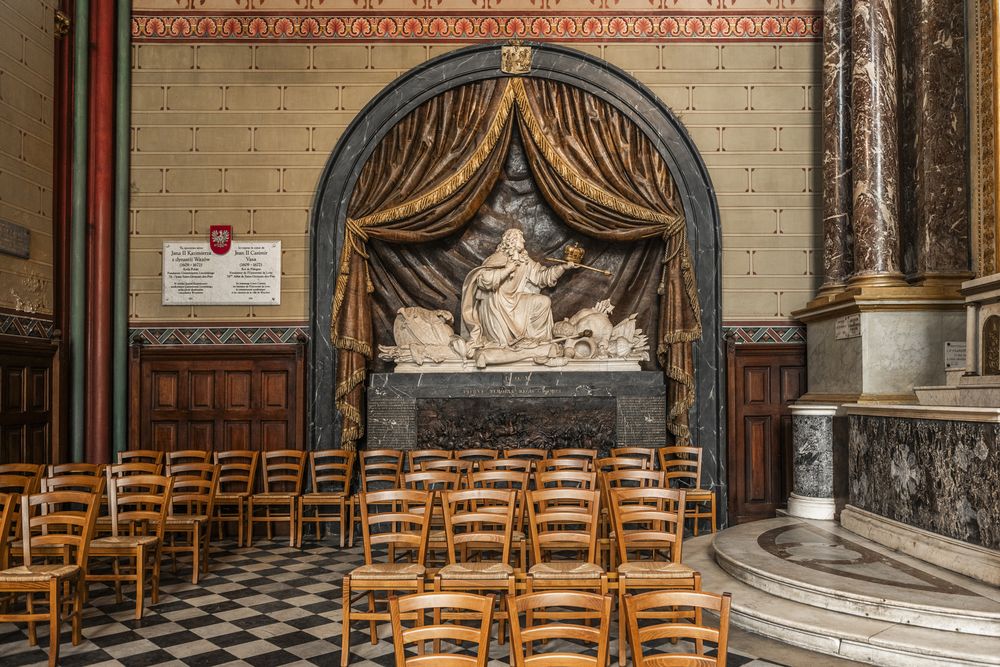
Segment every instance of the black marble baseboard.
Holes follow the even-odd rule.
[[[850,504],[891,519],[949,537],[994,549],[1000,549],[1000,424],[857,415],[851,415],[849,432]]]

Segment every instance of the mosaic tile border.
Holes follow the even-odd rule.
[[[732,338],[737,345],[744,344],[772,344],[805,343],[806,339],[806,328],[801,325],[774,325],[723,325],[724,338]]]
[[[245,327],[210,326],[200,327],[130,327],[129,343],[153,346],[186,345],[232,345],[293,344],[304,338],[308,338],[308,325]],[[723,325],[724,336],[734,338],[736,344],[776,344],[805,342],[805,327],[800,325],[756,325]],[[5,333],[6,326],[0,323],[0,333]]]
[[[241,327],[213,326],[197,327],[131,327],[129,333],[129,345],[140,344],[150,346],[206,345],[254,345],[297,344],[301,338],[308,339],[308,326],[304,325],[297,326]]]
[[[285,13],[192,13],[176,14],[135,12],[132,19],[132,36],[134,42],[197,41],[257,42],[288,41],[353,42],[390,41],[427,42],[455,41],[464,43],[518,38],[565,42],[592,41],[818,41],[822,39],[822,16],[820,12],[796,11],[725,13],[672,11],[591,15],[550,13],[430,14]]]
[[[46,340],[51,340],[54,329],[53,323],[50,319],[12,313],[0,313],[0,334]]]

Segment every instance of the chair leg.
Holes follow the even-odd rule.
[[[153,564],[152,581],[151,600],[152,604],[157,604],[159,600],[160,566],[161,568],[162,554],[162,544],[158,543],[153,555],[154,560]]]
[[[619,667],[625,667],[627,654],[626,639],[626,627],[624,598],[625,590],[625,581],[623,576],[619,575],[618,584],[618,622],[619,630],[618,661]]]
[[[238,531],[237,529],[238,537],[238,547],[244,547],[244,530],[245,524],[244,501],[241,497],[238,502]]]
[[[372,645],[376,645],[378,643],[377,630],[377,622],[373,619],[369,620],[370,628],[370,640]],[[374,592],[368,592],[368,613],[374,613],[376,608],[375,605],[375,596]]]
[[[117,556],[113,556],[112,559],[113,569],[113,573],[115,577],[114,584],[115,587],[116,603],[120,604],[122,601],[122,596],[120,576],[119,560]]]
[[[716,532],[717,515],[716,514],[716,496],[714,492],[711,497],[710,506],[711,504],[711,532],[714,533]]]
[[[355,536],[354,538],[355,515],[355,503],[353,499],[350,501],[349,516],[349,535],[348,544],[350,547],[354,547]]]
[[[28,620],[28,628],[29,646],[37,646],[36,622],[33,620]],[[34,615],[34,594],[29,592],[27,596],[26,604],[29,615]]]
[[[192,584],[197,585],[198,583],[200,571],[200,552],[201,542],[200,537],[195,531],[191,536],[193,561],[192,566]]]
[[[346,505],[342,500],[339,506],[339,520],[340,542],[340,548],[344,548],[345,544],[345,517]]]
[[[289,547],[296,547],[296,499],[293,498],[289,503],[289,529],[290,533],[289,538]]]
[[[351,620],[350,597],[350,576],[344,578],[342,588],[343,592],[342,613],[342,646],[341,667],[348,667],[348,662],[350,646],[350,624]]]
[[[76,585],[73,603],[72,626],[72,641],[74,646],[78,646],[82,639],[82,617],[86,587],[86,581],[82,574]]]
[[[299,497],[298,502],[297,532],[297,547],[300,548],[302,547],[303,532],[304,528],[303,524],[304,506],[304,502],[302,497]]]
[[[271,507],[268,503],[265,508],[266,524],[266,533],[268,542],[273,540],[273,523],[271,519]]]
[[[136,620],[141,620],[143,611],[143,602],[145,581],[144,578],[146,554],[144,546],[140,544],[137,548],[136,559],[136,612],[135,616]]]
[[[49,588],[49,610],[50,632],[49,663],[49,667],[56,667],[58,664],[58,656],[60,639],[61,615],[61,586],[62,582],[56,578],[51,578]]]
[[[254,519],[254,507],[252,498],[248,500],[247,521],[246,547],[252,547]]]

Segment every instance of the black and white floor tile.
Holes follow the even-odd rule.
[[[277,542],[255,544],[253,548],[237,549],[233,543],[214,544],[209,574],[192,586],[188,567],[181,567],[175,576],[165,561],[160,601],[156,606],[148,603],[142,620],[134,620],[134,599],[126,586],[123,603],[117,604],[112,589],[93,584],[83,626],[84,642],[72,647],[68,625],[64,625],[59,665],[123,665],[130,667],[165,665],[200,667],[241,664],[262,667],[278,665],[307,665],[340,666],[341,618],[341,583],[343,575],[364,560],[360,547],[342,550],[334,546],[312,544],[300,550]],[[26,624],[0,623],[0,665],[7,667],[48,664],[48,631],[45,622],[38,625],[38,647],[28,646]],[[353,667],[391,667],[395,661],[388,624],[381,625],[378,644],[371,645],[367,622],[352,624],[350,663]],[[775,667],[772,663],[730,650],[728,665],[735,667]],[[490,667],[508,666],[508,646],[492,643]]]

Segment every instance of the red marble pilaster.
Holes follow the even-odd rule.
[[[88,289],[87,316],[86,433],[85,449],[87,460],[94,463],[110,462],[111,374],[112,348],[112,288],[113,198],[114,50],[114,0],[97,0],[91,3],[90,112],[88,214]]]

